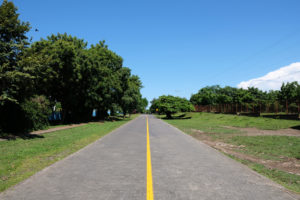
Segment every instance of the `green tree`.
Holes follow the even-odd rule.
[[[192,95],[190,99],[191,103],[195,105],[213,105],[217,103],[217,99],[218,93],[220,89],[220,86],[216,85],[214,86],[208,86],[203,88],[198,91],[198,93]]]
[[[28,84],[31,80],[31,76],[25,70],[21,68],[19,64],[20,58],[24,49],[28,46],[28,39],[26,33],[30,30],[30,26],[28,22],[23,22],[19,20],[19,14],[17,13],[17,9],[12,2],[8,2],[7,0],[4,0],[0,7],[0,104],[4,105],[6,101],[17,103],[23,100],[23,96],[18,94],[25,94],[24,90],[25,90],[24,86]]]
[[[121,89],[118,94],[119,94],[119,104],[122,109],[124,118],[129,112],[129,114],[131,113],[138,108],[138,105],[141,98],[140,89],[142,88],[142,84],[138,76],[133,75],[132,76],[129,68],[123,68],[120,74],[120,83]]]
[[[172,114],[174,114],[178,112],[187,112],[194,111],[194,107],[187,99],[179,97],[175,97],[170,95],[167,96],[163,95],[164,96],[160,96],[157,100],[153,100],[152,102],[151,109],[152,111],[158,109],[159,112],[166,115],[167,118],[172,118]]]
[[[299,85],[296,81],[289,83],[289,82],[285,84],[284,82],[282,85],[279,94],[279,99],[281,102],[286,104],[286,111],[288,114],[288,104],[291,103],[296,102],[297,96],[297,89],[299,86]]]
[[[137,112],[140,113],[146,113],[146,109],[148,105],[148,100],[145,98],[140,98],[138,103]]]
[[[63,121],[73,121],[77,110],[83,110],[81,108],[84,103],[80,101],[82,100],[80,90],[82,77],[81,68],[85,66],[80,64],[80,60],[84,59],[84,52],[87,44],[82,40],[66,34],[56,34],[58,35],[53,35],[32,44],[30,49],[26,51],[27,58],[35,58],[34,62],[29,62],[30,65],[33,65],[36,91],[39,94],[47,96],[52,102],[60,102],[62,106],[62,111]]]
[[[11,132],[16,130],[16,128],[20,128],[24,115],[21,104],[32,95],[31,89],[33,78],[28,72],[28,69],[24,68],[21,58],[24,51],[27,47],[29,43],[26,34],[30,29],[29,23],[20,21],[17,9],[13,3],[6,0],[4,0],[0,7],[0,129]]]
[[[98,118],[104,119],[107,115],[108,110],[111,110],[112,115],[118,106],[121,90],[122,92],[121,84],[122,82],[120,74],[124,69],[122,66],[123,60],[120,56],[108,49],[108,45],[105,45],[105,41],[100,41],[97,45],[92,45],[88,52],[88,61],[87,66],[82,74],[86,75],[83,77],[84,83],[82,83],[87,85],[85,91],[89,91],[86,94],[87,105],[91,108],[93,107],[98,109]]]

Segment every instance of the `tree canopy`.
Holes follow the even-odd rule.
[[[49,111],[53,110],[56,104],[61,106],[62,122],[73,122],[88,121],[92,119],[93,110],[97,110],[97,114],[96,118],[103,119],[107,117],[110,110],[112,115],[117,111],[121,112],[125,115],[136,111],[143,111],[147,105],[147,100],[143,99],[140,91],[142,84],[138,76],[131,74],[131,70],[123,65],[123,58],[111,50],[110,50],[104,41],[88,46],[87,41],[65,33],[52,34],[46,38],[30,44],[26,35],[30,28],[29,22],[22,22],[13,3],[4,0],[0,7],[0,126],[0,130],[8,132],[30,130],[39,127],[37,123],[48,124]],[[15,130],[16,124],[18,124],[19,130]],[[42,120],[37,119],[42,116]]]
[[[300,104],[300,86],[298,82],[292,82],[290,83],[283,83],[280,90],[275,91],[271,90],[267,92],[257,89],[259,88],[249,87],[248,89],[236,88],[227,86],[223,88],[217,85],[215,86],[208,86],[201,89],[195,94],[192,94],[190,100],[193,105],[207,105],[230,104],[248,104],[259,105],[263,104],[267,105],[274,104],[279,104],[283,107],[286,107],[286,111],[288,112],[288,104],[292,105],[293,108],[298,106],[294,104]]]
[[[168,96],[164,95],[162,96],[161,96],[157,99],[153,99],[151,103],[152,103],[150,109],[152,113],[159,112],[157,113],[166,114],[167,119],[168,118],[172,118],[172,114],[174,114],[178,112],[189,112],[194,110],[194,106],[186,99],[185,98],[177,97],[169,95]]]

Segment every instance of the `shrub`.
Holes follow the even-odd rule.
[[[51,113],[50,104],[48,98],[47,100],[45,96],[35,96],[21,104],[21,106],[24,116],[25,121],[24,122],[24,130],[28,131],[42,129],[49,125],[49,123],[48,118]]]

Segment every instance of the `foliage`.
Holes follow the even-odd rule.
[[[41,129],[45,128],[48,124],[48,118],[51,112],[49,100],[44,96],[35,96],[30,99],[31,100],[26,100],[25,102],[21,104],[21,107],[24,112],[25,117],[24,121],[25,127],[23,130],[34,130]]]
[[[294,102],[297,100],[297,94],[297,90],[299,90],[300,85],[296,82],[293,82],[289,83],[284,83],[282,84],[281,89],[278,96],[280,101],[285,103]]]
[[[189,112],[194,110],[194,108],[192,104],[186,99],[184,98],[176,97],[169,95],[168,96],[162,95],[164,96],[160,96],[158,99],[154,99],[151,103],[152,103],[151,108],[150,108],[153,113],[157,111],[162,114],[166,114],[167,119],[168,118],[172,118],[172,116],[171,115],[176,113],[179,112]]]
[[[26,33],[30,30],[30,26],[28,22],[22,22],[18,19],[19,15],[16,13],[17,9],[12,2],[8,2],[7,0],[4,0],[0,8],[0,73],[0,104],[3,105],[7,101],[17,103],[23,100],[22,99],[23,95],[25,95],[24,91],[24,87],[27,85],[31,78],[29,74],[27,74],[25,70],[20,69],[19,62],[22,51],[29,44],[27,40]]]
[[[17,13],[17,9],[12,2],[4,0],[0,7],[0,128],[2,131],[17,132],[22,128],[26,127],[23,122],[25,116],[23,111],[21,105],[26,99],[30,98],[31,93],[32,77],[28,72],[28,70],[22,66],[22,53],[29,43],[28,44],[26,33],[30,30],[30,26],[28,22],[21,22]]]
[[[46,112],[38,109],[40,105],[32,101],[39,96],[44,96],[43,98],[48,99],[46,104],[50,110],[55,106],[59,105],[62,115],[63,123],[87,121],[91,120],[93,109],[97,109],[97,119],[103,119],[108,117],[108,109],[113,114],[116,109],[122,110],[124,114],[131,113],[137,110],[143,110],[145,103],[140,92],[142,84],[138,76],[132,75],[130,69],[123,66],[123,58],[110,50],[103,40],[88,48],[87,43],[82,39],[66,34],[53,34],[44,39],[35,42],[29,45],[26,34],[30,29],[29,22],[20,22],[16,7],[13,3],[4,0],[0,8],[0,79],[0,130],[8,132],[16,132],[14,123],[22,124],[25,119],[26,126],[18,126],[17,132],[26,130],[37,129],[49,123],[45,119]]]
[[[148,100],[146,98],[143,98],[139,99],[137,110],[138,113],[146,113],[147,112],[146,109],[148,105]]]
[[[206,105],[229,104],[246,104],[250,103],[256,105],[262,104],[270,105],[279,102],[284,105],[287,103],[300,103],[300,85],[296,82],[292,82],[290,83],[283,83],[279,91],[275,91],[271,90],[267,92],[257,89],[259,88],[249,87],[248,89],[236,88],[227,86],[223,88],[217,85],[215,86],[208,86],[201,89],[195,94],[191,95],[190,101],[191,101],[193,105]]]

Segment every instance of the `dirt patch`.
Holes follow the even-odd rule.
[[[238,146],[236,145],[228,144],[221,141],[216,140],[212,140],[212,139],[209,135],[209,133],[205,133],[202,131],[197,130],[199,131],[192,130],[193,134],[191,135],[195,138],[200,140],[204,143],[216,149],[225,153],[236,157],[243,160],[246,160],[260,164],[261,164],[270,169],[276,169],[287,172],[293,174],[300,175],[300,161],[294,158],[281,157],[281,161],[267,160],[263,159],[250,155],[249,155],[239,152],[239,150],[241,150],[246,147],[243,145]]]
[[[32,132],[30,134],[40,135],[43,134],[52,132],[60,130],[68,129],[77,127],[82,126],[88,124],[86,123],[82,123],[80,124],[75,124],[64,126],[53,128],[45,130],[41,130]]]
[[[243,132],[246,133],[242,135],[252,136],[267,135],[289,136],[293,136],[300,137],[300,130],[293,129],[289,129],[271,130],[263,130],[255,128],[243,128],[228,126],[224,126],[222,127],[234,130],[238,130]]]
[[[11,140],[15,140],[17,138],[29,138],[42,137],[44,136],[39,136],[43,134],[52,132],[62,130],[73,128],[85,125],[88,123],[82,123],[80,124],[75,124],[63,126],[58,127],[45,130],[40,130],[36,131],[26,134],[20,136],[10,135],[9,135],[4,138],[0,138],[0,142],[3,141]],[[93,122],[96,123],[103,123],[101,122]]]

